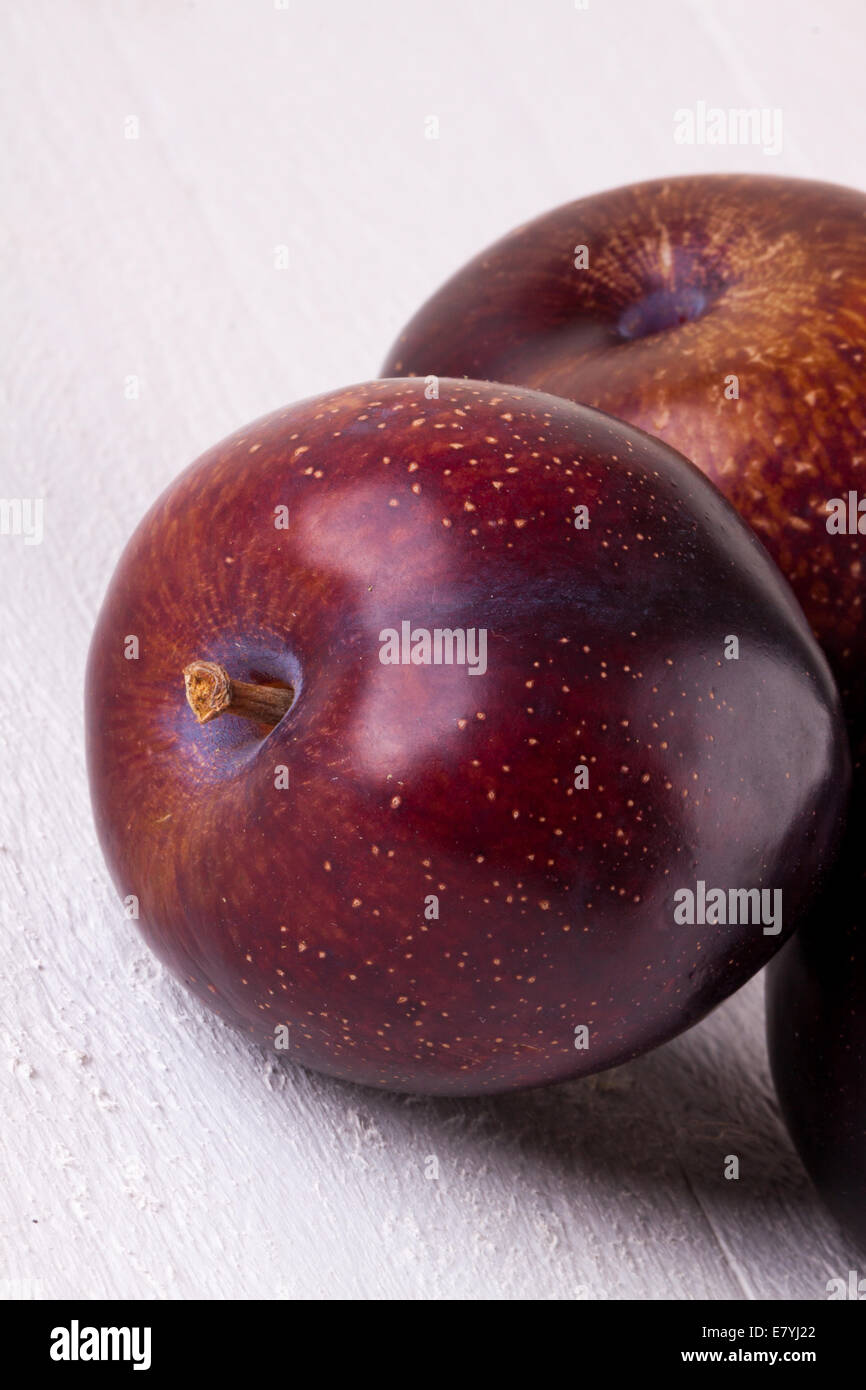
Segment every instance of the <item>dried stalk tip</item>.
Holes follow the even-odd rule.
[[[218,663],[206,661],[195,661],[184,669],[184,675],[186,698],[198,722],[202,724],[210,721],[229,709],[232,701],[232,682],[225,668]]]
[[[293,688],[282,685],[261,685],[249,682],[233,681],[224,667],[216,662],[197,660],[184,669],[186,698],[198,722],[204,724],[225,713],[247,718],[270,727],[277,725],[294,702]]]

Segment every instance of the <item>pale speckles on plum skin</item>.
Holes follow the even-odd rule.
[[[637,994],[652,974],[660,1029],[668,1036],[728,990],[710,944],[689,935],[647,961],[631,940],[658,877],[667,894],[672,870],[700,837],[679,802],[683,781],[663,778],[655,765],[688,722],[676,701],[707,699],[720,674],[718,659],[689,675],[672,655],[656,674],[642,622],[627,624],[622,657],[604,648],[591,607],[602,568],[619,575],[631,506],[644,509],[641,536],[654,565],[681,566],[680,550],[694,544],[694,526],[682,521],[708,489],[688,471],[671,491],[666,454],[644,472],[658,447],[618,433],[615,453],[639,456],[627,465],[589,460],[593,442],[611,434],[608,422],[525,392],[441,382],[439,401],[419,403],[419,385],[403,382],[359,388],[309,404],[260,422],[204,457],[160,502],[127,551],[99,624],[101,634],[141,630],[158,636],[134,671],[119,661],[91,679],[94,702],[111,715],[90,745],[97,802],[122,798],[130,817],[101,819],[103,842],[122,891],[140,891],[145,932],[166,960],[216,1006],[266,1041],[277,1022],[291,1022],[295,1058],[329,1071],[400,1089],[496,1090],[605,1066],[645,1046]],[[421,579],[391,595],[398,615],[423,623],[432,576],[440,605],[454,580],[468,587],[466,626],[487,620],[502,646],[495,684],[467,679],[454,692],[439,687],[435,670],[418,689],[430,716],[443,718],[442,759],[364,780],[350,736],[335,714],[364,680],[391,678],[377,663],[379,612],[365,626],[352,616],[388,588],[387,559],[407,544],[403,529],[429,504],[436,533],[409,537]],[[238,606],[253,612],[272,649],[285,641],[303,671],[303,691],[289,718],[263,741],[250,729],[196,728],[186,715],[178,675],[191,643],[219,642],[249,667],[263,639],[234,632]],[[359,470],[372,489],[359,526],[367,549],[390,527],[382,567],[370,585],[352,579],[353,542],[308,548],[330,534],[305,523]],[[538,553],[563,584],[585,569],[580,642],[561,630],[561,615],[529,646],[507,624],[538,579]],[[242,832],[245,852],[231,870],[209,864],[201,916],[192,913],[209,825],[220,844]],[[601,826],[566,783],[583,753],[606,790]],[[569,525],[575,486],[593,503],[600,553]],[[610,673],[629,665],[628,729],[610,715]],[[213,528],[232,516],[234,565],[213,570]],[[256,522],[278,502],[290,503],[294,529],[278,541]],[[482,446],[452,451],[451,429],[467,431],[481,409],[491,418]],[[287,855],[279,901],[263,903],[260,887],[281,844]],[[111,759],[133,715],[143,728],[137,758]],[[293,550],[277,593],[271,571],[274,544],[303,544],[305,556]],[[505,771],[532,762],[532,791],[515,799]],[[744,946],[738,969],[743,979],[769,948],[765,940]],[[139,602],[138,567],[150,563],[161,581]],[[180,622],[174,577],[197,575]],[[291,765],[291,792],[275,791],[271,771],[278,760]],[[430,890],[441,894],[440,922],[423,922],[423,897]],[[410,904],[396,877],[408,861],[419,888]],[[590,1054],[574,1052],[573,1024],[592,1028]],[[720,698],[714,717],[742,721],[735,704]],[[642,863],[641,826],[652,834],[656,858]],[[649,818],[671,818],[667,851]],[[492,594],[483,574],[509,555]],[[294,597],[293,572],[306,569],[304,602]],[[510,573],[521,581],[503,605],[500,592]],[[687,974],[706,951],[701,978],[691,985]],[[631,709],[638,687],[647,690],[645,711]],[[313,824],[297,811],[312,801],[318,810]],[[738,583],[754,583],[748,553]],[[225,926],[215,943],[206,929],[216,920]],[[497,720],[497,700],[506,700],[510,718]],[[403,438],[394,422],[410,406]],[[531,468],[534,486],[514,493]],[[653,932],[667,929],[660,907]],[[543,801],[562,790],[551,813]],[[443,505],[453,526],[440,528]],[[812,711],[813,692],[798,695]]]

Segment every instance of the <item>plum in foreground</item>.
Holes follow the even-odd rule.
[[[277,411],[218,444],[168,488],[139,526],[120,560],[98,620],[87,671],[88,758],[96,822],[110,872],[154,950],[200,998],[279,1054],[332,1075],[395,1090],[461,1094],[492,1092],[590,1073],[633,1057],[694,1023],[763,965],[800,919],[833,847],[849,773],[835,685],[789,589],[758,542],[710,482],[667,446],[601,413],[528,390],[443,380],[437,390],[406,380],[357,385]]]

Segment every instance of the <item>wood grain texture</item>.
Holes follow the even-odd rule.
[[[863,1264],[820,1208],[780,1123],[766,1068],[760,979],[685,1037],[632,1065],[590,1080],[482,1102],[424,1101],[381,1095],[276,1066],[205,1014],[164,975],[111,894],[92,831],[82,755],[81,685],[87,644],[102,593],[122,545],[150,501],[184,464],[237,425],[290,400],[372,375],[402,322],[446,274],[506,229],[561,201],[655,174],[745,167],[858,184],[866,124],[860,93],[866,30],[857,0],[657,4],[551,1],[544,9],[506,0],[329,5],[31,0],[0,15],[7,76],[0,98],[0,166],[11,214],[3,243],[3,496],[46,498],[44,543],[0,536],[0,744],[5,780],[0,816],[2,947],[0,1139],[0,1294],[164,1298],[824,1298],[827,1281]],[[696,103],[783,108],[784,152],[675,145],[673,111]],[[9,697],[19,672],[43,675],[29,711]],[[725,1155],[740,1155],[740,1180],[723,1179]],[[425,139],[427,116],[439,116],[439,139]],[[138,118],[139,139],[124,138],[127,117]]]

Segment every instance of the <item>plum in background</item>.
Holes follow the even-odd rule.
[[[839,861],[803,927],[773,961],[767,975],[768,1042],[772,1072],[786,1122],[810,1176],[839,1224],[866,1249],[866,856],[863,849],[866,830],[866,780],[861,761],[856,770],[851,810]]]
[[[866,193],[830,184],[747,174],[691,175],[642,183],[569,203],[515,230],[467,264],[418,311],[388,354],[383,376],[444,374],[513,382],[600,407],[667,441],[704,471],[751,524],[791,583],[837,677],[848,717],[856,724],[866,715],[866,611],[862,602],[866,459]]]

